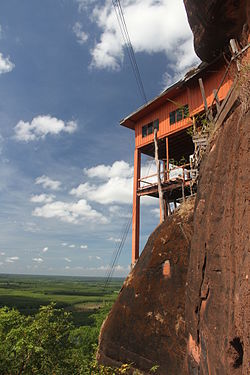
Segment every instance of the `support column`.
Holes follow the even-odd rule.
[[[166,137],[166,163],[167,177],[167,181],[169,178],[169,146],[168,137]]]
[[[135,264],[139,257],[139,246],[140,226],[140,198],[137,194],[138,186],[138,180],[140,179],[141,165],[141,154],[140,150],[136,148],[134,154],[134,177],[133,198],[133,204],[132,225],[132,266]]]

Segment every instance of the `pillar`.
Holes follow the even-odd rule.
[[[167,136],[166,139],[166,165],[167,177],[167,181],[169,178],[169,141]]]
[[[133,198],[133,204],[132,225],[132,267],[138,259],[139,257],[139,246],[140,226],[140,198],[137,194],[138,186],[138,180],[140,179],[141,163],[141,154],[140,150],[136,148],[134,154],[134,177]]]

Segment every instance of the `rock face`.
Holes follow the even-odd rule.
[[[208,0],[204,1],[198,0],[184,0],[189,22],[194,35],[194,44],[196,53],[203,61],[210,62],[220,54],[231,38],[241,38],[243,27],[243,25],[249,23],[250,2],[247,0]]]
[[[212,143],[206,160],[202,163],[201,176],[196,203],[194,218],[194,229],[187,282],[186,325],[189,338],[188,359],[189,375],[204,374],[218,375],[249,374],[249,332],[250,320],[248,279],[250,267],[249,256],[250,244],[249,240],[250,224],[249,199],[250,174],[249,165],[249,152],[250,138],[249,134],[250,112],[241,117],[242,107],[239,107],[224,124]]]
[[[170,217],[160,226],[151,235],[136,265],[125,282],[119,296],[102,328],[100,336],[98,358],[100,362],[106,365],[118,366],[124,363],[133,363],[135,367],[147,373],[155,365],[159,365],[158,374],[182,374],[184,360],[186,353],[186,340],[184,316],[185,312],[185,288],[192,231],[192,222],[193,202],[189,202],[177,213]]]

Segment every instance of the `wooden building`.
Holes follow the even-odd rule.
[[[159,154],[159,159],[162,161],[163,167],[161,174],[161,183],[162,189],[166,202],[172,202],[181,197],[184,188],[186,190],[190,189],[191,179],[186,172],[188,168],[186,164],[182,166],[183,170],[183,175],[178,178],[171,178],[170,167],[177,161],[184,160],[189,161],[189,156],[193,154],[194,148],[192,137],[188,134],[187,129],[192,126],[194,119],[201,119],[207,108],[220,103],[226,96],[232,84],[232,80],[226,73],[226,63],[222,60],[218,60],[210,65],[202,63],[199,67],[187,73],[184,78],[164,91],[157,97],[140,108],[122,120],[119,124],[135,131],[134,172],[133,207],[132,236],[132,265],[136,262],[139,256],[140,210],[140,197],[146,195],[158,197],[158,184],[150,182],[150,176],[141,176],[141,154],[155,157],[154,136],[154,129],[157,129],[157,138]]]

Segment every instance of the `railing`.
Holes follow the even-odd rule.
[[[185,183],[185,181],[191,180],[190,175],[190,163],[188,163],[183,165],[177,166],[172,167],[174,168],[167,169],[160,172],[161,179],[161,183],[164,184],[168,184],[177,180],[181,180],[181,182]],[[157,185],[157,173],[155,173],[138,179],[138,190],[149,188],[154,186]],[[181,173],[175,174],[179,171]]]

